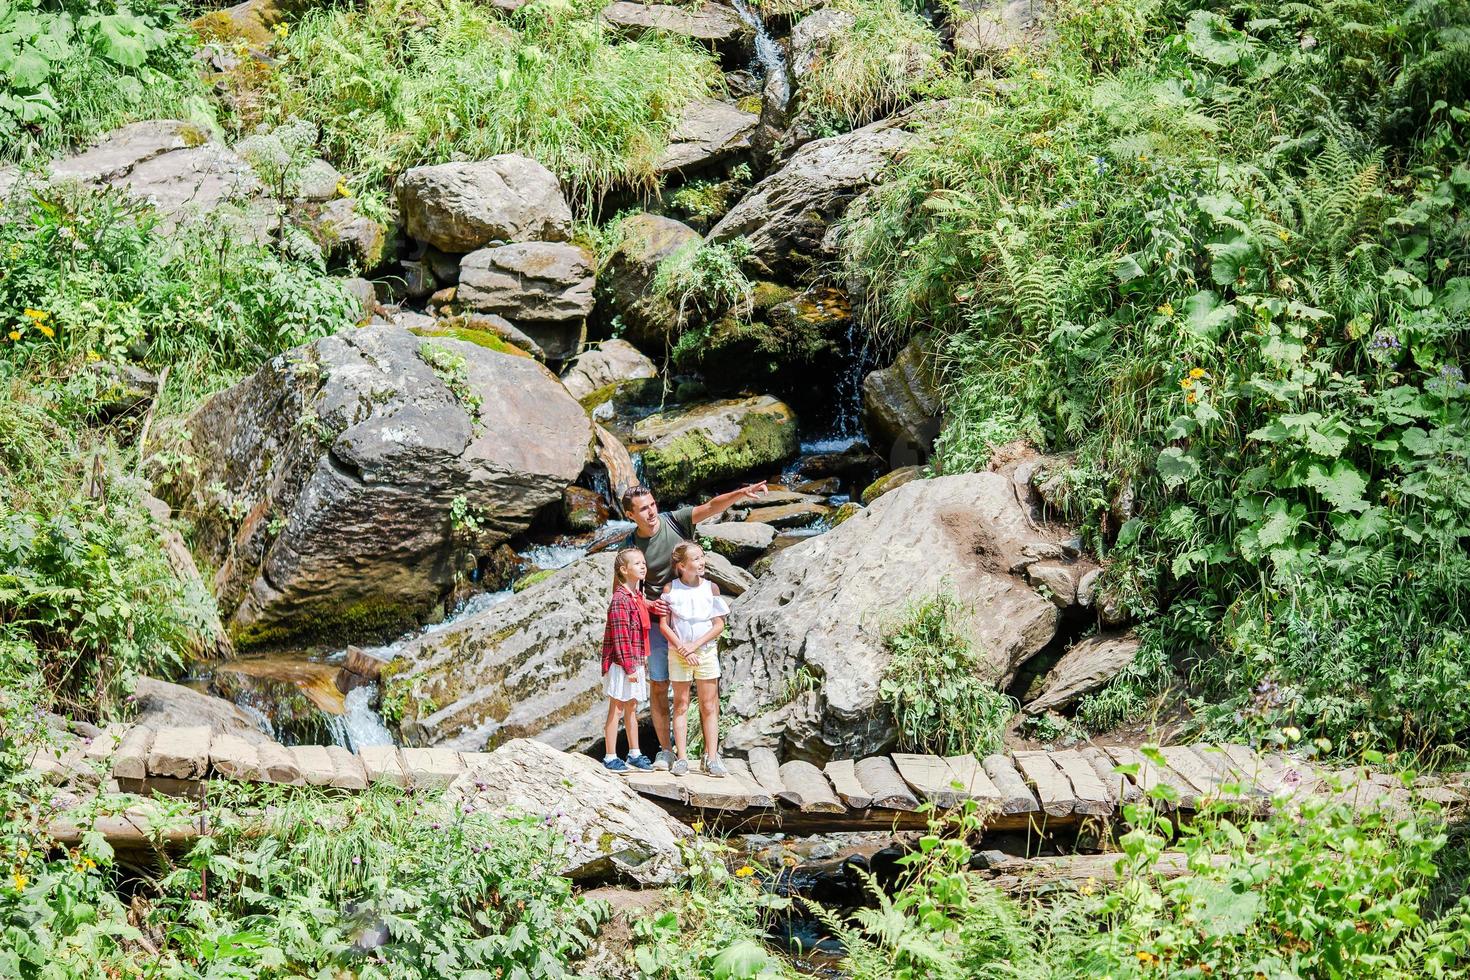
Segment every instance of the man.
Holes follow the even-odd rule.
[[[658,617],[668,616],[668,607],[662,597],[663,588],[674,578],[672,551],[682,541],[694,540],[696,526],[718,516],[736,503],[768,492],[763,480],[717,496],[704,503],[661,514],[651,490],[643,486],[634,486],[624,493],[621,503],[624,516],[637,525],[624,542],[624,547],[636,547],[644,553],[647,567],[644,589],[646,597],[653,602],[653,614]],[[670,727],[668,643],[655,620],[650,631],[650,657],[647,665],[653,721],[660,747],[654,761],[654,769],[667,770],[673,762]]]

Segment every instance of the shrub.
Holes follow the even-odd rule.
[[[906,751],[944,755],[971,753],[981,755],[998,750],[1004,729],[1017,708],[1015,701],[995,689],[995,678],[986,676],[986,667],[958,625],[967,615],[954,598],[943,594],[915,603],[884,639],[890,659],[879,684],[880,697],[893,714],[900,746]]]
[[[177,7],[157,0],[139,0],[125,4],[104,0],[12,0],[0,9],[0,37],[5,38],[0,67],[8,85],[0,95],[0,161],[43,160],[79,141],[132,120],[152,118],[187,118],[210,124],[214,118],[192,59],[194,36],[177,20]]]
[[[321,8],[307,14],[283,43],[290,57],[283,69],[280,116],[299,115],[318,124],[327,153],[362,184],[375,184],[413,166],[513,152],[536,158],[567,182],[573,195],[589,202],[613,187],[651,186],[654,168],[685,103],[707,94],[718,73],[712,58],[685,39],[654,33],[634,41],[620,41],[596,15],[601,5],[582,0],[535,0],[505,20],[483,6],[462,0],[374,0],[361,8]]]

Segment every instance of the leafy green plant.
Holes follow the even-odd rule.
[[[679,249],[660,263],[649,286],[650,293],[666,298],[676,309],[681,337],[688,328],[700,326],[728,310],[738,318],[749,317],[752,307],[754,286],[743,270],[742,263],[750,253],[750,245],[743,237],[726,242],[694,242]]]
[[[879,696],[893,716],[900,746],[906,751],[944,755],[983,754],[997,750],[1005,727],[1017,708],[1015,701],[995,689],[995,678],[986,676],[985,666],[962,631],[965,612],[951,595],[942,594],[914,603],[884,639],[890,659],[879,683]]]

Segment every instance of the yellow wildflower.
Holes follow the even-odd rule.
[[[755,873],[755,869],[747,864],[734,871],[735,876],[739,878],[747,878],[753,876]]]
[[[90,362],[96,362],[101,360],[101,356],[94,350],[90,350],[87,352],[86,359]]]
[[[352,192],[344,180],[339,178],[335,190],[339,197],[352,197]]]
[[[9,259],[14,260],[20,258],[24,250],[22,246],[18,243],[13,243],[7,250],[7,255]]]
[[[1142,163],[1146,163],[1148,159],[1147,154],[1140,153],[1137,158],[1138,162]]]
[[[8,336],[11,341],[17,341],[21,339],[21,335],[20,331],[12,329],[14,330],[9,331]]]
[[[1044,72],[1038,69],[1032,69],[1029,73],[1031,79],[1039,81],[1045,79],[1046,76]]]
[[[17,892],[23,892],[27,886],[29,881],[28,876],[23,873],[15,870],[12,874],[13,886]]]
[[[1189,378],[1183,378],[1179,383],[1181,388],[1187,390],[1193,386],[1193,381]]]
[[[1157,308],[1157,312],[1168,319],[1173,316],[1175,311],[1171,303],[1166,302]]]
[[[691,824],[692,829],[698,834],[703,832],[705,826],[703,821],[696,821]]]
[[[276,36],[283,39],[289,34],[289,27],[283,22],[281,23],[277,23],[272,29]]]
[[[56,335],[54,329],[47,325],[43,324],[38,324],[37,328],[46,338],[51,339]]]
[[[1194,404],[1197,400],[1197,396],[1194,392],[1190,392],[1186,397],[1187,404]]]
[[[22,315],[34,323],[39,324],[43,323],[48,320],[50,315],[47,311],[30,308],[25,308]]]
[[[1284,229],[1280,229],[1277,233],[1277,236],[1283,243],[1288,241],[1290,237],[1289,232]]]
[[[1150,952],[1142,950],[1136,951],[1136,956],[1142,966],[1150,966],[1158,962],[1158,957]]]
[[[1193,379],[1199,379],[1204,377],[1206,373],[1202,368],[1196,367],[1191,369],[1188,376]]]

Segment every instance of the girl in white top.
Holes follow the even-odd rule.
[[[716,584],[704,578],[705,558],[703,548],[692,542],[682,542],[673,551],[674,579],[665,587],[662,596],[668,603],[672,615],[661,620],[660,627],[669,644],[669,674],[673,687],[673,723],[676,759],[670,770],[675,775],[687,774],[687,719],[691,682],[696,686],[705,747],[704,772],[713,776],[729,775],[719,756],[719,715],[718,680],[720,673],[716,641],[722,631],[729,607]]]

